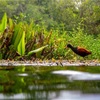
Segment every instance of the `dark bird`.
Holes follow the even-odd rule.
[[[92,53],[90,51],[85,49],[86,48],[79,47],[75,47],[70,44],[67,44],[67,47],[71,49],[73,52],[82,57],[88,56],[88,55]]]

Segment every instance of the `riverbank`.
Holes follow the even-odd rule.
[[[28,60],[30,61],[16,61],[4,60],[0,60],[0,66],[100,66],[100,61],[96,60],[86,60],[82,61],[76,60],[78,61],[70,60],[47,60],[43,61],[41,60],[37,61],[39,60],[33,61]]]

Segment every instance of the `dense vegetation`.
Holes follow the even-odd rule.
[[[67,49],[65,49],[66,44],[69,43],[73,44],[73,45],[77,46],[79,45],[89,49],[93,53],[86,59],[100,59],[100,49],[99,51],[100,45],[100,34],[99,36],[100,28],[100,1],[98,0],[20,0],[1,0],[0,7],[0,17],[1,21],[0,26],[0,58],[3,59],[33,59],[37,58],[44,59],[53,59],[51,58],[58,59],[73,59],[76,57],[77,59],[81,59],[74,55],[71,50]]]

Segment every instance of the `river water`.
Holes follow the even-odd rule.
[[[21,99],[25,100],[29,99],[34,100],[100,100],[100,67],[98,66],[71,66],[44,66],[46,67],[40,66],[25,66],[8,66],[2,67],[1,65],[0,70],[0,99],[6,99],[4,100],[11,99]]]

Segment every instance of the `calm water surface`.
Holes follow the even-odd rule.
[[[41,67],[26,66],[28,67],[22,66],[12,67],[8,66],[10,67],[0,67],[0,99],[6,99],[4,100],[11,99],[21,99],[25,100],[29,99],[36,100],[100,100],[100,67],[92,66],[89,67],[85,66],[80,66],[76,67],[72,66],[68,67],[55,66],[51,67]]]

